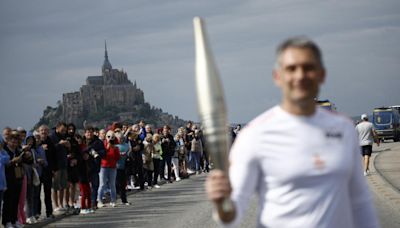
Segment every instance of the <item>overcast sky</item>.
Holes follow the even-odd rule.
[[[87,76],[101,74],[101,68],[104,58],[104,40],[107,39],[109,59],[114,68],[124,69],[133,83],[134,79],[144,92],[146,102],[187,120],[198,120],[196,104],[194,77],[194,44],[192,20],[195,15],[206,19],[209,38],[223,83],[231,122],[247,122],[268,108],[280,102],[280,93],[273,83],[271,74],[274,61],[274,51],[277,44],[288,36],[305,35],[316,41],[322,49],[328,77],[319,98],[333,100],[340,112],[351,116],[368,113],[376,106],[400,104],[400,0],[368,1],[364,0],[344,1],[299,0],[293,1],[271,0],[246,1],[242,0],[213,0],[191,1],[187,0],[131,1],[53,1],[0,1],[0,127],[9,126],[13,127],[22,126],[29,129],[38,121],[47,105],[55,106],[57,101],[62,99],[62,93],[77,91],[85,82]]]

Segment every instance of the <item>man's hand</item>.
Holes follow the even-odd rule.
[[[232,190],[230,184],[229,179],[222,170],[212,170],[208,176],[205,183],[206,190],[208,198],[208,199],[215,203],[217,205],[222,204],[222,203],[225,198],[229,198]]]
[[[11,161],[11,163],[15,163],[13,164],[18,163],[19,163],[23,160],[22,159],[19,155],[18,157],[14,157]]]
[[[224,207],[224,201],[229,200],[232,190],[229,179],[223,171],[219,170],[212,170],[206,180],[205,185],[206,190],[208,199],[214,203],[218,216],[222,222],[227,223],[231,222],[235,218],[236,214],[236,209],[234,205],[230,205],[233,207],[227,211]]]
[[[42,144],[42,148],[45,150],[48,150],[48,145],[46,144]]]
[[[69,141],[65,140],[60,140],[59,143],[60,144],[64,146],[68,149],[71,149],[71,145]]]

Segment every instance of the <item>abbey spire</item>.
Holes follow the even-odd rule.
[[[104,62],[102,68],[102,72],[109,71],[111,71],[112,67],[111,63],[109,62],[107,50],[107,45],[105,40],[105,52],[104,59],[105,57]]]

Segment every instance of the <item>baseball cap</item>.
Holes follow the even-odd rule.
[[[361,119],[365,119],[368,118],[367,114],[362,114],[361,117]]]

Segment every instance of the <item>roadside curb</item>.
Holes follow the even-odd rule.
[[[377,153],[377,154],[373,160],[373,165],[375,170],[384,181],[395,191],[400,194],[400,189],[393,185],[391,181],[389,181],[387,177],[383,174],[381,170],[378,169],[376,163],[380,158],[381,154],[385,153],[391,150],[385,150]]]

